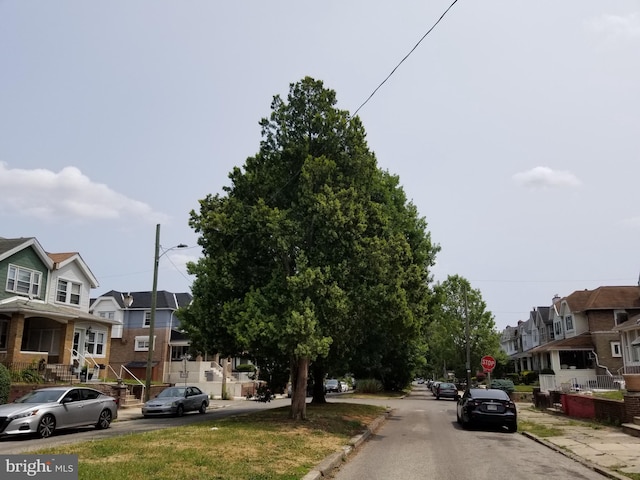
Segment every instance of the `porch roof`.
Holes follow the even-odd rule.
[[[594,350],[595,348],[589,331],[578,336],[557,340],[552,341],[529,350],[529,353],[536,353],[561,350],[565,351],[578,350]]]
[[[72,308],[54,305],[35,300],[31,300],[27,298],[15,297],[5,302],[0,303],[0,313],[10,314],[15,313],[19,313],[24,314],[25,318],[46,316],[60,323],[67,324],[69,320],[77,320],[90,321],[105,324],[116,325],[121,323],[118,321],[105,318],[94,315]]]

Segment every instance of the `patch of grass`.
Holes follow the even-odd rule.
[[[550,426],[529,421],[519,420],[518,423],[518,429],[521,431],[526,431],[532,434],[542,438],[557,436],[562,435],[563,431],[561,428],[552,427]]]
[[[384,408],[370,405],[331,403],[322,405],[307,404],[307,421],[295,422],[288,418],[290,407],[267,410],[252,414],[207,421],[198,424],[69,445],[63,445],[38,452],[52,454],[76,454],[79,459],[78,480],[137,480],[149,478],[164,480],[179,478],[183,480],[291,480],[301,478],[327,455],[340,449],[353,436],[363,431],[369,423],[384,412]]]
[[[516,392],[519,392],[532,393],[533,391],[534,386],[533,385],[529,385],[519,384],[514,386]]]
[[[613,400],[618,400],[623,401],[624,399],[624,391],[620,390],[613,390],[611,391],[595,392],[594,391],[593,396],[600,398],[603,398]]]

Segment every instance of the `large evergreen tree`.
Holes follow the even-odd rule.
[[[309,363],[315,361],[325,369],[340,362],[347,366],[376,330],[379,338],[392,338],[397,346],[421,328],[428,292],[428,267],[432,265],[438,248],[431,245],[424,221],[416,217],[415,207],[408,205],[396,178],[378,169],[375,157],[368,149],[361,121],[336,108],[336,93],[323,87],[322,82],[307,77],[290,87],[287,102],[275,95],[270,117],[261,120],[262,139],[258,153],[230,173],[231,186],[224,187],[224,195],[209,195],[200,202],[200,212],[191,212],[190,224],[199,235],[204,257],[189,269],[196,277],[193,287],[193,304],[180,317],[198,344],[210,351],[247,351],[259,358],[278,360],[285,356],[290,357],[293,392],[291,417],[298,420],[306,417],[305,395]],[[385,345],[376,346],[388,356],[392,353]]]

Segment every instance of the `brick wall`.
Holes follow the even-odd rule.
[[[633,423],[633,417],[640,416],[640,394],[629,394],[624,396],[625,414],[625,423]]]

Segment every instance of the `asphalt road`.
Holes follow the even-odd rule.
[[[356,453],[351,456],[335,475],[335,480],[369,480],[384,479],[421,480],[428,478],[443,480],[458,480],[462,479],[491,480],[506,478],[515,478],[531,480],[544,479],[601,480],[605,477],[570,459],[541,445],[518,433],[509,433],[505,430],[493,429],[464,430],[456,423],[456,402],[452,400],[438,400],[422,385],[418,385],[410,396],[404,399],[361,402],[379,404],[392,407],[393,413],[380,429]],[[334,401],[357,401],[343,399]]]

